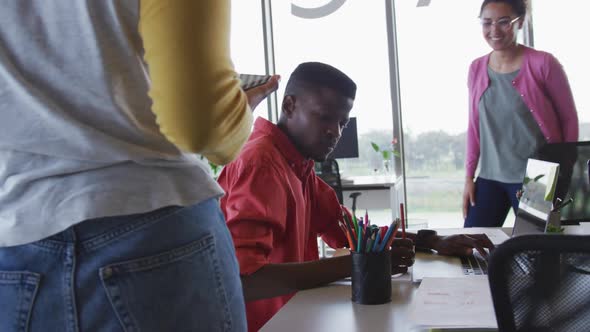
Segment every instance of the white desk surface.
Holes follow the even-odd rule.
[[[345,176],[341,178],[342,186],[344,187],[367,186],[374,186],[389,187],[395,184],[396,180],[394,175],[375,175],[373,176],[353,176],[349,177]]]
[[[267,332],[297,332],[304,331],[308,332],[319,331],[323,332],[384,331],[423,332],[429,331],[413,324],[409,317],[410,313],[412,300],[415,295],[419,285],[407,280],[398,282],[394,279],[392,283],[392,302],[380,305],[360,305],[351,301],[351,291],[350,282],[339,282],[323,287],[299,292],[260,330]],[[462,329],[459,331],[495,331],[487,329]]]
[[[392,279],[392,302],[380,305],[360,305],[351,301],[351,287],[349,281],[337,282],[324,287],[299,292],[260,330],[267,332],[278,331],[282,332],[301,331],[311,332],[316,331],[326,332],[371,331],[396,331],[405,332],[430,331],[414,325],[409,318],[412,300],[418,288],[419,284],[412,283],[407,277],[402,280]],[[590,229],[586,226],[568,226],[565,232],[569,234],[590,234]],[[459,331],[490,331],[489,329],[463,330]],[[504,228],[503,230],[509,234],[512,230]]]
[[[280,331],[284,332],[297,331],[305,331],[309,332],[316,331],[328,332],[335,331],[341,332],[352,331],[421,331],[411,327],[409,319],[409,313],[411,300],[418,287],[410,281],[392,281],[392,302],[381,305],[359,305],[351,301],[351,288],[349,284],[334,284],[324,287],[300,292],[293,297],[260,331]]]

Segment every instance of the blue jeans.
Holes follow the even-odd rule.
[[[502,226],[511,207],[513,208],[515,215],[518,208],[518,200],[515,193],[522,188],[522,183],[505,183],[478,177],[475,183],[475,206],[469,206],[467,215],[464,223],[464,227],[500,227]]]
[[[211,199],[190,207],[168,207],[143,214],[87,220],[58,234],[31,244],[0,248],[0,331],[234,331],[247,331],[245,308],[233,243],[216,199]]]

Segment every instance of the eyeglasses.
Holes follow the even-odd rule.
[[[509,30],[515,22],[516,22],[521,18],[520,16],[513,19],[506,18],[502,18],[496,21],[488,20],[480,20],[480,24],[481,24],[483,29],[487,30],[491,29],[493,25],[497,25],[497,27],[503,30]]]

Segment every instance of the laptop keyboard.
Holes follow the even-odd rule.
[[[465,257],[460,257],[463,273],[465,275],[487,275],[488,270],[488,266],[487,259],[482,256],[479,252],[475,251],[473,255]]]

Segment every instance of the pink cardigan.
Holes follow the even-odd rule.
[[[548,143],[571,141],[578,141],[578,118],[572,93],[565,73],[561,65],[555,57],[549,53],[525,47],[523,62],[519,73],[512,83],[517,91],[521,94],[524,102],[530,110],[532,114]],[[469,99],[469,119],[467,135],[466,175],[474,177],[480,154],[479,125],[479,114],[478,107],[480,99],[489,84],[489,79],[487,70],[490,53],[473,61],[470,67],[468,77]]]

